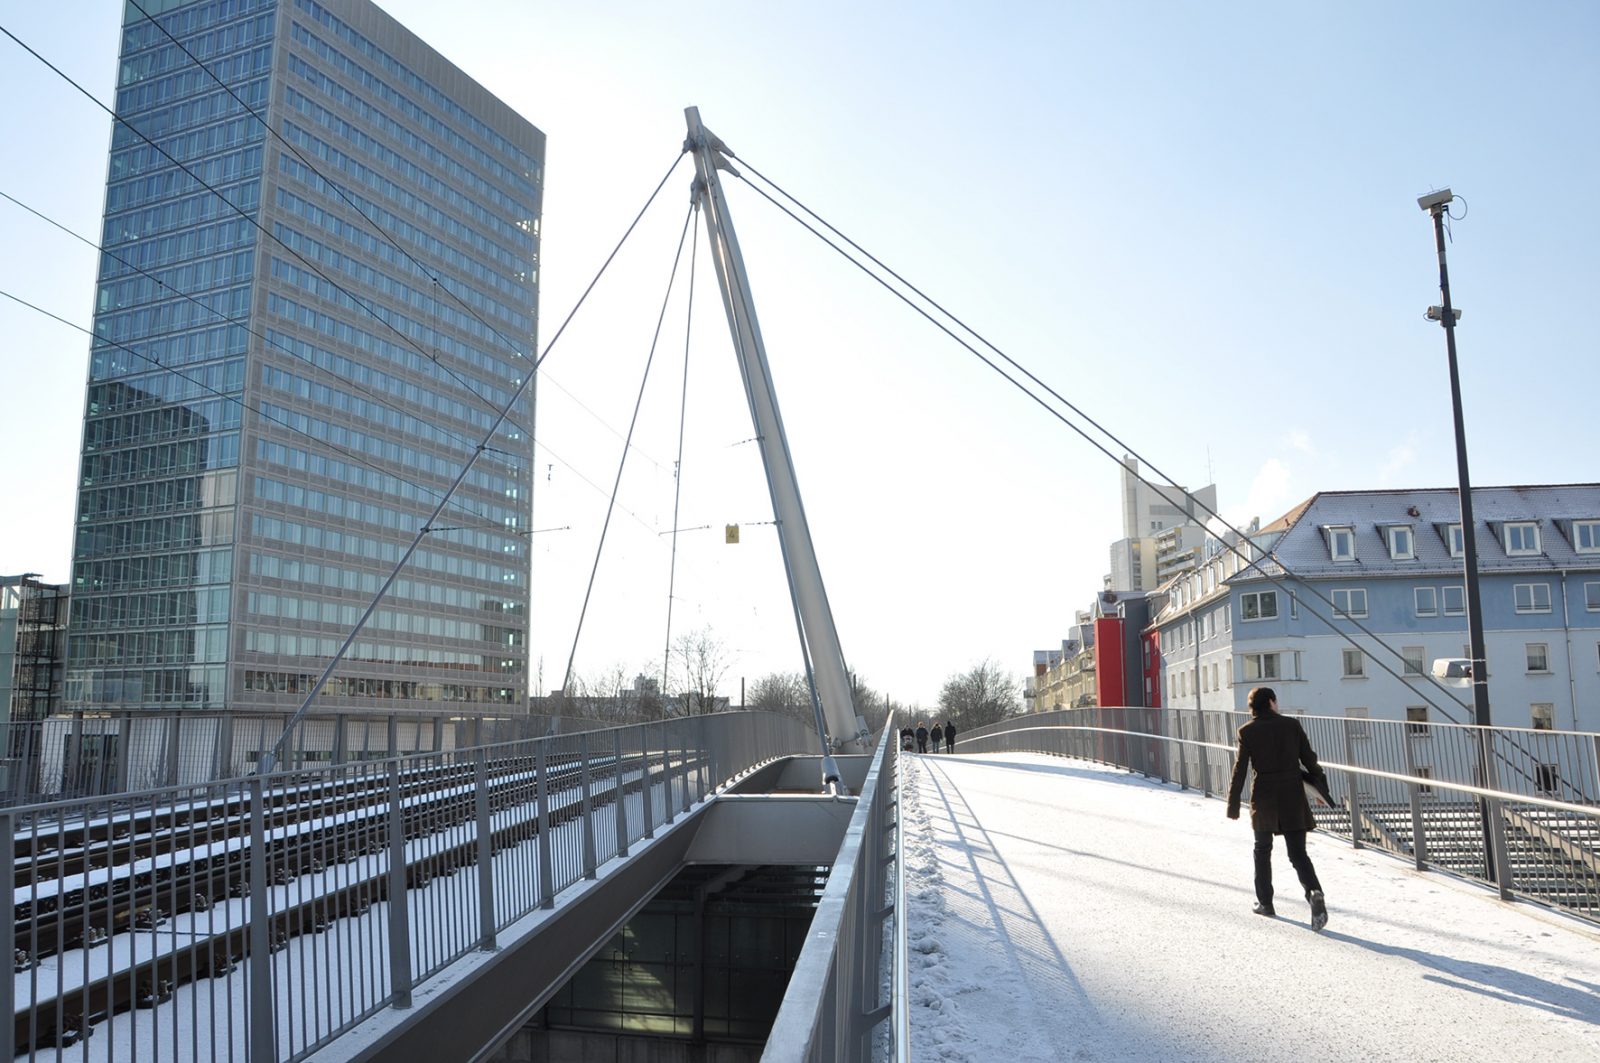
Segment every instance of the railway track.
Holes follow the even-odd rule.
[[[18,973],[34,968],[26,999],[19,989],[14,1028],[16,1052],[73,1044],[111,1014],[164,1002],[179,986],[205,978],[229,978],[249,954],[250,923],[230,920],[213,932],[199,928],[213,908],[251,895],[251,794],[236,780],[228,790],[202,794],[201,799],[134,811],[119,826],[118,817],[31,831],[17,839],[18,870],[14,926]],[[316,882],[273,912],[266,936],[273,951],[302,935],[318,933],[389,898],[390,793],[388,777],[354,764],[349,778],[303,787],[281,787],[263,792],[266,888]],[[408,890],[477,864],[475,768],[471,763],[417,767],[399,779]],[[493,853],[538,838],[533,759],[523,756],[487,764]],[[667,769],[659,752],[589,760],[591,806],[602,806],[700,767],[695,756],[677,757]],[[551,830],[583,813],[582,765],[575,757],[558,757],[545,764]],[[42,980],[35,964],[56,956],[56,977]],[[175,923],[167,946],[157,946],[175,918],[190,927],[179,942]],[[142,959],[137,944],[148,932],[150,943]]]

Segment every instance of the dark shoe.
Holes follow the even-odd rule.
[[[1319,931],[1327,925],[1328,917],[1324,895],[1321,890],[1310,891],[1309,898],[1311,909],[1311,925],[1313,929]]]
[[[1273,905],[1258,902],[1253,906],[1252,910],[1255,914],[1268,917],[1275,917],[1276,913]]]

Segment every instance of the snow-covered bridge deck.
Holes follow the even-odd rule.
[[[1318,935],[1280,844],[1275,856],[1278,919],[1253,916],[1251,839],[1246,820],[1227,821],[1222,802],[1114,769],[1039,754],[906,756],[904,807],[913,1049],[915,1060],[1085,1061],[1323,1059],[1327,1060],[1600,1060],[1600,933],[1593,925],[1534,905],[1505,903],[1490,889],[1315,833],[1308,846],[1329,899],[1330,925]]]

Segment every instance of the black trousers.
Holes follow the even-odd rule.
[[[1272,866],[1273,832],[1256,829],[1254,852],[1255,874],[1255,890],[1258,901],[1265,905],[1271,905],[1273,901]],[[1286,850],[1300,882],[1307,893],[1322,888],[1306,849],[1306,831],[1288,831],[1283,834]]]

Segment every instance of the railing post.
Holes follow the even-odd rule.
[[[585,732],[579,735],[580,776],[582,819],[582,857],[584,877],[591,880],[597,877],[597,862],[596,841],[593,817],[594,809],[592,794],[589,735]]]
[[[480,950],[491,951],[497,948],[494,882],[492,822],[489,795],[489,780],[486,751],[479,747],[474,754],[474,797],[477,834],[477,861],[479,877]]]
[[[1490,837],[1486,841],[1492,848],[1492,858],[1495,871],[1494,880],[1502,900],[1511,901],[1515,876],[1509,862],[1505,830],[1505,820],[1502,802],[1500,798],[1490,798],[1487,802]],[[1494,790],[1498,790],[1497,775],[1492,768],[1495,762],[1494,744],[1496,733],[1493,729],[1485,727],[1482,731],[1485,787]]]
[[[1198,743],[1197,747],[1199,772],[1201,777],[1201,786],[1203,794],[1208,797],[1211,795],[1209,768],[1206,742],[1208,741],[1203,710],[1195,709],[1198,726]]]
[[[117,755],[117,775],[114,788],[116,792],[127,792],[135,788],[130,783],[131,744],[133,737],[133,718],[131,714],[124,714],[120,719],[120,738]]]
[[[83,759],[83,734],[84,718],[82,712],[75,712],[73,716],[71,729],[65,745],[63,762],[63,790],[65,796],[78,796],[81,784],[80,777]]]
[[[400,780],[400,765],[397,758],[391,757],[388,762],[389,815],[388,819],[389,865],[387,899],[392,1005],[397,1008],[409,1008],[412,1003],[412,974],[407,881],[406,840]],[[390,720],[392,736],[394,727],[394,716]]]
[[[392,758],[399,756],[398,741],[398,720],[396,714],[390,714],[387,718],[387,757]]]
[[[629,855],[629,843],[626,809],[626,796],[623,760],[622,729],[618,728],[613,731],[614,745],[613,773],[615,790],[614,813],[616,832],[617,855],[622,858]]]
[[[539,865],[539,892],[541,908],[554,908],[554,883],[549,793],[547,773],[547,739],[539,739],[536,746],[536,785],[538,824],[537,849]]]
[[[650,755],[647,724],[642,723],[637,725],[636,729],[639,736],[640,754],[642,821],[642,837],[647,839],[654,838],[654,812],[652,796],[653,788],[651,777]]]
[[[172,787],[177,786],[179,775],[179,761],[181,753],[180,730],[182,716],[175,712],[169,719],[166,765],[163,781],[163,786]]]
[[[1348,805],[1350,821],[1350,831],[1353,848],[1360,849],[1364,847],[1361,838],[1361,814],[1359,790],[1359,777],[1354,770],[1353,745],[1349,720],[1347,719],[1343,730],[1345,762],[1351,769],[1347,770],[1348,788]]]
[[[347,718],[345,714],[341,713],[335,715],[333,723],[334,730],[330,760],[332,766],[340,766],[346,763],[348,756]]]
[[[1420,785],[1414,781],[1417,775],[1413,742],[1409,724],[1403,723],[1400,726],[1407,774],[1414,780],[1406,784],[1408,788],[1412,829],[1412,846],[1415,865],[1418,870],[1425,870],[1427,861],[1427,840],[1421,810]]]
[[[0,883],[4,889],[4,896],[10,898],[15,896],[14,822],[10,812],[0,811],[0,854],[5,854],[5,859],[1,862],[6,869],[0,877]],[[14,919],[9,917],[0,920],[0,959],[15,956],[16,941]],[[15,1016],[15,979],[0,978],[0,1016]],[[8,1036],[12,1026],[7,1023]]]
[[[715,791],[721,781],[716,772],[717,758],[714,751],[714,746],[722,726],[713,727],[709,719],[703,719],[701,733],[703,777],[702,798],[707,797]]]
[[[275,1063],[276,1058],[271,947],[271,907],[269,898],[271,889],[267,868],[264,784],[262,777],[250,779],[249,930],[248,984],[249,988],[249,1063]]]
[[[661,727],[661,750],[663,758],[663,780],[662,784],[663,800],[663,812],[662,819],[663,825],[671,822],[675,815],[672,790],[673,784],[673,777],[668,725],[668,721],[663,720]]]

